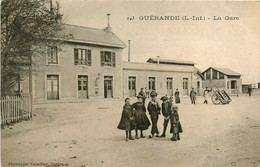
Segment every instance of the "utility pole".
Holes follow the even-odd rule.
[[[30,59],[29,70],[29,88],[30,102],[31,100],[30,107],[30,118],[32,118],[33,103],[33,98],[32,94],[33,96],[32,89],[32,55],[30,55]]]
[[[130,44],[131,40],[128,40],[128,62],[130,62]]]

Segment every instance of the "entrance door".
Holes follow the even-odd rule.
[[[105,76],[104,79],[104,98],[112,98],[113,96],[113,78],[110,76]]]
[[[172,96],[173,94],[173,78],[167,78],[167,94],[168,96]]]
[[[200,95],[200,81],[197,81],[197,95]]]
[[[78,98],[88,98],[88,76],[80,75],[78,77]]]
[[[131,97],[135,97],[136,95],[136,77],[129,77],[128,79],[129,93],[130,98]]]
[[[188,95],[188,78],[183,78],[183,95]]]
[[[47,75],[47,99],[50,100],[58,100],[59,98],[59,76],[57,75]]]
[[[237,81],[235,80],[231,80],[231,94],[237,94],[238,93],[237,90]]]

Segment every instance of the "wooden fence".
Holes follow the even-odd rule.
[[[29,96],[20,96],[22,97],[16,96],[7,96],[1,98],[1,123],[2,127],[3,125],[17,122],[21,120],[27,120],[31,118],[32,118],[32,114],[31,97]]]

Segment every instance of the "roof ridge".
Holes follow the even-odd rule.
[[[74,26],[75,27],[86,28],[98,30],[104,31],[104,29],[97,28],[85,26],[78,25],[70,24],[66,23],[65,25],[65,23],[62,25]]]

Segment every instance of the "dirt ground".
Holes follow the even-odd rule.
[[[191,104],[188,98],[182,98],[179,107],[179,113],[184,132],[181,135],[181,140],[176,142],[170,141],[169,127],[168,126],[166,138],[141,139],[125,142],[125,132],[116,128],[118,124],[121,116],[123,100],[110,100],[99,102],[64,103],[40,105],[34,105],[35,113],[33,119],[29,121],[24,121],[2,129],[1,149],[2,153],[2,166],[53,166],[90,167],[154,167],[158,166],[169,167],[230,167],[234,166],[241,167],[260,167],[260,161],[260,96],[255,96],[249,97],[244,95],[239,97],[232,97],[232,102],[227,105],[216,105],[212,104],[204,105],[202,98],[198,98],[196,106]],[[162,132],[163,126],[163,117],[160,116],[158,124],[160,132]],[[148,137],[151,127],[143,133]],[[132,99],[133,103],[137,99]]]

